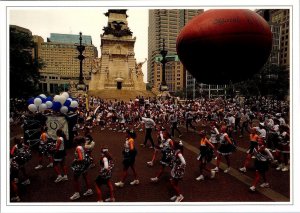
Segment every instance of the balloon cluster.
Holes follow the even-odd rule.
[[[51,109],[56,112],[60,112],[64,114],[65,114],[70,111],[75,111],[78,106],[78,102],[77,101],[72,99],[67,92],[64,92],[59,95],[55,95],[52,99],[52,97],[46,97],[46,95],[42,94],[34,98],[30,98],[27,102],[28,102],[28,109],[32,112],[43,112],[47,109]]]

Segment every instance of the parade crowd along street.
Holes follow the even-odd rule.
[[[74,194],[69,197],[70,200],[76,200],[81,197],[79,179],[83,177],[87,190],[81,195],[90,196],[96,193],[98,202],[115,202],[114,187],[124,187],[129,170],[133,172],[134,178],[129,185],[136,185],[140,184],[138,173],[135,168],[135,158],[137,154],[137,143],[135,139],[140,132],[145,131],[144,142],[139,145],[145,147],[149,144],[149,161],[143,162],[150,167],[157,161],[161,164],[160,168],[155,177],[149,177],[150,182],[158,182],[166,167],[170,167],[170,181],[174,196],[170,197],[170,201],[181,202],[184,198],[180,188],[180,182],[183,178],[185,173],[190,172],[186,167],[187,164],[199,164],[199,176],[195,177],[195,181],[202,181],[208,177],[212,179],[220,172],[220,161],[224,158],[228,167],[223,172],[229,174],[231,167],[230,160],[236,149],[240,138],[245,137],[249,138],[249,147],[245,155],[244,164],[237,168],[242,173],[246,172],[252,158],[255,162],[255,176],[249,191],[255,191],[262,177],[262,182],[258,187],[271,187],[266,177],[266,173],[271,163],[276,165],[276,170],[284,172],[289,171],[289,105],[287,101],[281,101],[263,97],[247,98],[242,101],[238,98],[224,99],[220,98],[210,99],[201,99],[181,101],[175,98],[166,99],[137,97],[129,102],[114,100],[105,100],[95,97],[90,97],[86,100],[82,97],[78,97],[79,106],[76,111],[76,120],[70,132],[69,141],[61,128],[56,131],[56,138],[49,138],[45,124],[45,117],[58,113],[47,109],[42,113],[34,113],[26,111],[26,104],[20,100],[11,100],[10,124],[12,129],[18,125],[23,125],[27,117],[38,117],[39,137],[35,144],[30,143],[22,137],[14,137],[14,143],[10,151],[10,186],[11,201],[22,201],[18,190],[19,184],[26,185],[31,183],[30,176],[26,171],[26,164],[30,161],[32,153],[38,152],[38,160],[35,169],[39,170],[44,167],[43,162],[48,161],[47,167],[52,167],[57,175],[55,183],[72,180],[74,184]],[[113,184],[111,179],[115,162],[107,147],[101,147],[100,159],[93,159],[93,150],[97,141],[93,141],[93,129],[98,126],[101,131],[123,132],[127,135],[123,145],[123,170],[120,181]],[[186,162],[184,155],[184,146],[180,139],[185,132],[198,132],[201,138],[198,144],[199,154],[194,162]],[[66,148],[74,149],[74,160],[71,165],[65,165]],[[109,195],[108,199],[103,199],[101,185],[106,185],[109,189]],[[97,168],[99,174],[94,180],[88,174],[92,168]],[[208,169],[207,164],[216,159],[216,168]],[[72,167],[73,174],[67,174],[67,167]],[[176,132],[178,137],[174,137]]]

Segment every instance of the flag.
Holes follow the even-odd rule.
[[[68,123],[65,117],[61,116],[47,116],[47,118],[46,125],[48,129],[48,133],[49,137],[55,140],[57,139],[56,131],[59,129],[62,129],[66,136],[67,141],[69,138]]]

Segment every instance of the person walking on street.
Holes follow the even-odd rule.
[[[39,153],[38,160],[39,164],[35,167],[35,170],[38,170],[43,168],[43,164],[42,166],[43,161],[43,157],[46,155],[48,155],[49,163],[47,166],[49,169],[49,167],[53,167],[53,158],[47,151],[47,146],[49,135],[48,137],[47,131],[47,127],[43,127],[41,131],[43,133],[41,133],[39,146],[38,153]]]
[[[252,185],[249,189],[252,191],[256,191],[256,187],[259,181],[260,177],[264,178],[263,179],[263,183],[259,187],[266,188],[270,187],[266,177],[266,173],[268,170],[269,166],[269,162],[270,160],[273,161],[274,159],[273,155],[265,145],[264,139],[260,137],[258,140],[258,144],[257,148],[254,149],[254,155],[256,156],[255,161],[255,169],[256,169],[255,173],[255,177],[253,181]]]
[[[193,121],[193,114],[191,110],[192,109],[188,109],[185,114],[186,126],[186,131],[189,132],[189,128],[190,126],[193,130],[194,128],[194,132],[196,129],[195,125],[194,127],[192,123]]]
[[[154,144],[152,136],[152,129],[155,128],[156,124],[152,118],[150,118],[150,112],[147,112],[146,117],[142,117],[142,121],[145,123],[145,130],[146,130],[144,143],[140,145],[144,147],[145,147],[147,143],[148,140],[150,140],[151,144],[150,148],[154,148]]]
[[[174,142],[174,149],[175,151],[174,156],[172,162],[171,178],[170,181],[174,192],[175,190],[175,195],[170,198],[171,201],[180,202],[184,199],[184,197],[179,187],[179,181],[182,180],[183,177],[185,172],[186,164],[185,157],[184,159],[183,152],[183,145],[181,141],[177,142]]]
[[[127,133],[127,137],[124,145],[123,156],[123,172],[121,180],[114,185],[118,187],[123,187],[125,183],[125,181],[128,175],[128,171],[129,167],[132,169],[134,176],[135,179],[131,182],[130,181],[130,185],[138,185],[139,183],[138,177],[135,168],[135,160],[137,153],[137,151],[135,147],[134,140],[136,137],[136,133],[132,130],[127,130],[126,135]]]
[[[168,132],[164,132],[164,139],[160,146],[162,154],[162,158],[160,162],[161,164],[160,170],[154,178],[150,178],[150,181],[153,182],[158,182],[159,179],[163,173],[166,166],[170,166],[173,158],[174,152],[174,142],[171,138],[169,133]]]
[[[88,196],[93,194],[93,190],[91,188],[90,181],[88,180],[88,176],[87,171],[89,167],[89,162],[87,162],[88,158],[87,160],[84,149],[82,145],[83,145],[85,141],[83,137],[79,137],[81,138],[77,138],[76,142],[78,145],[75,150],[75,158],[72,164],[72,166],[74,173],[74,177],[73,175],[74,180],[74,184],[75,192],[70,198],[70,200],[75,200],[79,198],[80,198],[80,188],[79,179],[81,175],[83,176],[87,190],[87,191],[83,193],[84,196]],[[74,169],[75,165],[78,169]]]
[[[67,172],[67,168],[65,164],[65,155],[66,157],[65,142],[64,134],[62,130],[63,129],[58,129],[56,132],[57,137],[54,154],[54,169],[57,175],[58,175],[55,181],[53,182],[57,183],[61,181],[67,181],[68,179]],[[63,170],[64,175],[63,176],[61,170]],[[59,167],[58,165],[60,165],[60,169]]]
[[[171,136],[174,137],[175,130],[177,131],[179,135],[178,137],[180,138],[182,136],[181,132],[178,128],[178,117],[175,111],[173,110],[171,110],[170,113],[171,113],[169,119],[169,120],[171,124]]]
[[[256,134],[256,130],[255,128],[251,128],[250,133],[251,131],[250,136],[250,145],[247,151],[247,155],[245,160],[244,163],[243,167],[239,168],[240,171],[245,173],[246,172],[252,156],[253,156],[254,149],[256,149],[258,145],[258,139],[259,137],[257,133]]]
[[[101,148],[101,154],[99,164],[100,162],[100,167],[99,174],[97,177],[96,182],[96,190],[97,194],[98,202],[103,202],[102,196],[102,192],[100,187],[104,184],[108,186],[110,194],[110,197],[104,200],[107,202],[115,202],[115,198],[114,193],[113,186],[111,182],[112,172],[114,166],[114,162],[112,157],[107,148]]]
[[[214,146],[207,138],[204,131],[201,131],[200,134],[200,146],[199,148],[200,152],[198,157],[197,158],[198,162],[199,161],[200,174],[196,179],[197,181],[204,180],[203,170],[209,171],[211,176],[210,177],[211,179],[215,177],[215,171],[211,170],[208,170],[206,167],[207,163],[208,163],[212,160],[213,154]]]
[[[219,171],[219,167],[221,159],[221,156],[224,156],[225,158],[227,163],[227,167],[224,171],[224,173],[228,173],[230,170],[230,158],[229,158],[232,153],[232,149],[233,143],[226,132],[226,126],[222,126],[221,129],[220,143],[220,147],[218,148],[218,152],[216,166],[213,170],[212,168],[213,171],[217,172]]]

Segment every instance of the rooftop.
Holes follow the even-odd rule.
[[[66,34],[50,33],[50,38],[47,38],[47,42],[53,42],[64,43],[68,43],[75,44],[75,43],[79,44],[79,34]],[[82,35],[82,44],[88,45],[92,45],[92,37],[88,35]]]

